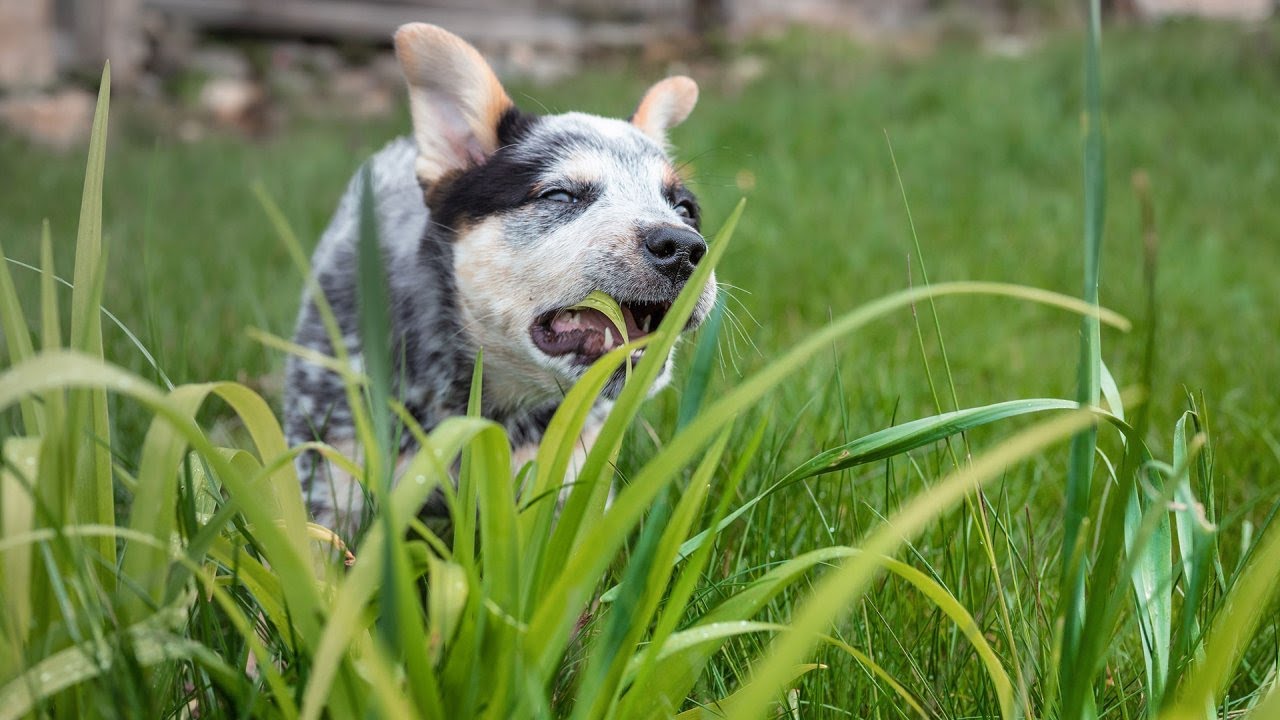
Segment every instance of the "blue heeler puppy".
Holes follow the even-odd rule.
[[[651,86],[628,122],[579,113],[536,116],[517,109],[480,53],[458,37],[436,26],[412,23],[397,30],[394,46],[408,86],[414,136],[395,140],[368,160],[377,225],[388,275],[396,394],[425,430],[466,410],[473,359],[484,348],[483,414],[508,428],[516,467],[528,460],[567,388],[603,353],[621,344],[621,334],[599,311],[566,309],[598,289],[619,301],[632,339],[654,330],[706,251],[696,199],[683,184],[668,155],[665,132],[685,119],[697,102],[697,85],[687,77],[672,77]],[[313,273],[337,318],[353,366],[360,367],[361,352],[355,278],[361,192],[358,175],[350,183],[313,257]],[[286,429],[291,445],[319,438],[357,460],[351,416],[338,375],[294,356],[288,362],[285,395]],[[353,538],[364,520],[365,494],[360,482],[310,452],[297,463],[314,520]],[[334,352],[311,297],[304,296],[295,336],[297,343],[330,356]],[[579,444],[585,451],[623,381],[620,373],[611,380]],[[699,325],[715,302],[714,277],[702,291],[689,327]],[[406,431],[400,457],[405,463],[417,448]],[[670,380],[670,356],[656,387]]]

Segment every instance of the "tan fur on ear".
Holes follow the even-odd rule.
[[[694,108],[698,98],[698,86],[691,78],[684,76],[672,76],[656,83],[647,91],[631,119],[632,123],[644,133],[665,146],[667,130],[683,122]]]
[[[394,35],[396,54],[407,82],[415,138],[419,153],[416,169],[420,182],[429,183],[450,172],[462,170],[482,162],[498,148],[497,130],[502,116],[513,104],[490,67],[475,48],[459,37],[437,26],[421,23],[410,23],[400,27]]]

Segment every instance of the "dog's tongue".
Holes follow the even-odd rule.
[[[592,354],[603,353],[621,345],[623,341],[621,334],[611,321],[602,313],[594,309],[584,308],[560,311],[551,321],[551,330],[557,334],[584,331],[584,350]]]

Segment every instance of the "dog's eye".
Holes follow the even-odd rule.
[[[682,201],[676,205],[674,209],[679,216],[684,219],[694,219],[696,212],[692,204],[688,201]]]
[[[539,197],[539,199],[565,203],[575,203],[579,202],[579,198],[571,193],[562,189],[551,189],[542,193]]]

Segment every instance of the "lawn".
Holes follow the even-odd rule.
[[[1013,282],[1079,296],[1082,282],[1081,37],[1058,35],[1019,59],[991,56],[962,43],[916,58],[813,34],[793,34],[738,50],[763,59],[765,74],[741,88],[714,69],[699,75],[703,98],[690,120],[672,134],[713,231],[742,196],[746,211],[718,272],[730,298],[711,395],[723,392],[847,311],[889,293],[927,281],[982,280]],[[1101,354],[1122,389],[1139,384],[1146,317],[1141,211],[1131,177],[1146,173],[1159,243],[1155,365],[1148,444],[1157,457],[1169,457],[1174,428],[1192,393],[1212,432],[1211,508],[1227,577],[1280,498],[1280,351],[1280,151],[1280,30],[1173,24],[1153,28],[1108,30],[1103,54],[1107,207],[1101,267],[1101,303],[1136,321],[1133,333],[1103,329]],[[236,378],[260,390],[278,408],[283,356],[246,336],[250,326],[288,337],[302,283],[252,189],[260,181],[309,249],[353,171],[368,153],[408,127],[406,113],[375,123],[301,121],[264,141],[216,137],[188,145],[153,130],[122,101],[115,106],[106,169],[104,231],[109,262],[102,303],[136,333],[174,383]],[[949,297],[937,299],[938,336],[928,304],[902,310],[832,346],[739,419],[720,465],[732,468],[761,418],[767,423],[760,451],[738,491],[745,499],[818,452],[894,424],[954,409],[1022,398],[1074,398],[1080,326],[1077,316],[1006,298]],[[1010,468],[987,490],[985,508],[969,503],[932,524],[898,557],[932,575],[968,609],[1008,667],[1024,670],[1032,698],[1042,697],[1053,629],[1045,614],[1058,590],[1067,454],[1062,447]],[[940,445],[799,484],[777,493],[723,535],[692,604],[701,609],[783,560],[817,547],[852,544],[911,497],[1027,422],[1013,421]],[[881,578],[832,631],[904,684],[929,713],[944,717],[991,716],[996,702],[974,649],[939,610],[900,580]],[[70,278],[84,169],[83,154],[54,155],[0,135],[0,240],[8,257],[37,265],[41,219],[51,221],[58,271]],[[797,697],[805,717],[897,717],[911,714],[891,688],[836,647],[815,655],[828,669],[805,675]],[[625,117],[657,70],[607,67],[552,87],[522,87],[511,94],[525,109],[582,110]],[[1141,712],[1143,654],[1133,616],[1126,616],[1096,692],[1103,717],[1131,717]],[[680,382],[646,406],[617,466],[625,482],[673,433],[682,393]],[[738,687],[766,638],[748,635],[728,642],[693,695],[720,698]],[[1246,702],[1276,669],[1274,612],[1233,687]],[[135,470],[148,416],[129,403],[113,400],[122,466]],[[106,358],[154,380],[156,375],[124,335],[106,326]],[[803,582],[775,597],[757,619],[786,623],[811,587]],[[34,273],[11,267],[34,327],[39,283]],[[242,434],[229,413],[212,411],[208,420],[226,443]],[[979,528],[991,516],[999,574],[993,573]],[[1118,442],[1104,436],[1102,448],[1118,458]],[[1004,629],[1003,612],[1012,615],[1013,648]]]

